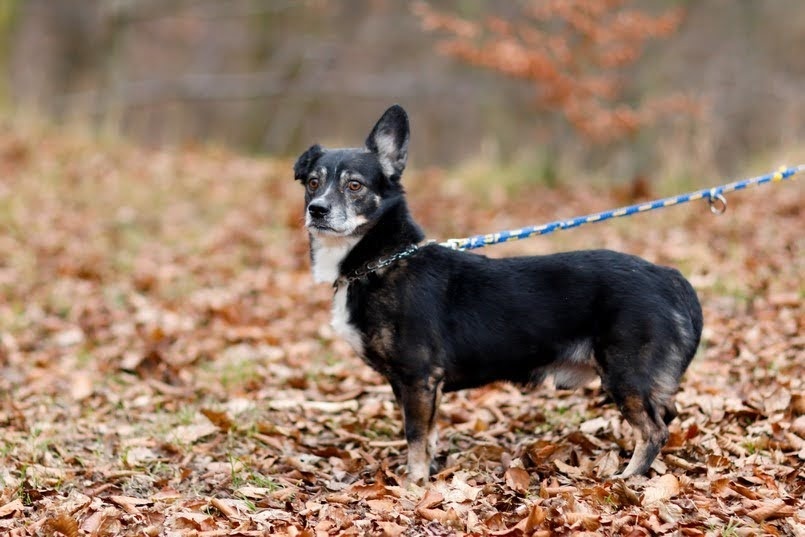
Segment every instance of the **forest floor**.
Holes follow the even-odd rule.
[[[148,149],[5,123],[0,128],[0,532],[5,535],[379,535],[671,535],[805,535],[805,190],[800,180],[730,195],[727,213],[716,217],[700,202],[487,249],[485,255],[537,254],[586,247],[611,247],[679,268],[698,289],[706,316],[702,347],[682,382],[670,440],[648,476],[619,481],[609,478],[628,461],[634,435],[595,385],[570,393],[547,386],[527,391],[503,383],[446,396],[439,416],[441,472],[424,488],[405,483],[401,419],[389,388],[329,327],[331,287],[312,283],[302,216],[302,188],[292,180],[291,162],[240,156],[215,148]],[[467,190],[457,175],[437,170],[422,170],[405,176],[412,211],[432,238],[464,236],[595,212],[635,201],[626,189],[585,185],[579,177],[571,187],[481,185]],[[719,184],[723,178],[701,178],[696,188]],[[673,193],[655,186],[647,197]]]

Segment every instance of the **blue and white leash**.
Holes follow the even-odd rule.
[[[613,218],[621,217],[701,199],[707,200],[713,213],[720,214],[724,212],[727,206],[725,194],[767,183],[779,182],[790,178],[796,174],[805,171],[805,164],[793,167],[784,166],[775,172],[714,187],[666,198],[565,220],[559,220],[540,225],[463,238],[452,238],[438,244],[456,250],[467,250],[479,248],[489,245],[522,239],[580,226],[588,223],[599,222]]]

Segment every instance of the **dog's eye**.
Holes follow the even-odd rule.
[[[312,192],[318,189],[320,185],[320,183],[319,179],[314,178],[310,178],[307,184],[308,189]]]
[[[353,192],[357,192],[363,188],[363,185],[359,182],[354,180],[348,182],[347,187],[348,189]]]

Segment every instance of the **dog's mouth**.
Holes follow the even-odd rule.
[[[347,237],[362,234],[370,223],[365,216],[348,216],[345,218],[334,218],[333,215],[319,216],[306,215],[305,226],[311,234],[323,236],[336,237]]]
[[[323,222],[314,221],[306,223],[307,229],[311,232],[316,234],[320,234],[334,236],[342,236],[348,234],[345,230],[335,228]]]

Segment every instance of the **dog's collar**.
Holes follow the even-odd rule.
[[[344,276],[339,276],[332,285],[337,290],[341,284],[349,284],[368,275],[381,269],[389,266],[400,260],[410,256],[417,252],[420,246],[416,244],[411,244],[389,256],[381,256]]]

